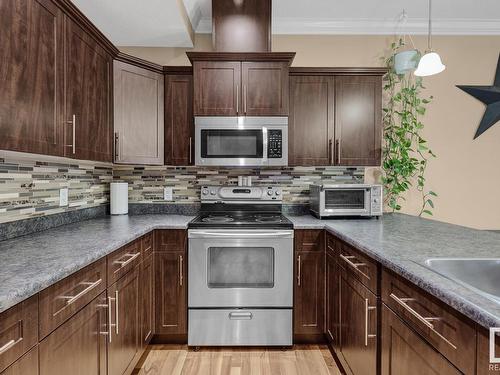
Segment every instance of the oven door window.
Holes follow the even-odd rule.
[[[263,134],[262,129],[250,129],[246,130],[228,129],[205,129],[201,131],[201,154],[202,158],[263,158]]]
[[[274,249],[270,247],[208,247],[208,288],[274,288]]]
[[[365,210],[365,189],[354,189],[350,190],[344,189],[339,190],[325,190],[325,209],[342,210],[350,210],[354,209]]]

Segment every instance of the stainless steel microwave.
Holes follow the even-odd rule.
[[[382,185],[353,184],[349,184],[325,185],[310,185],[310,210],[316,217],[321,218],[342,216],[346,217],[351,216],[376,217],[381,216],[383,211],[382,192]]]
[[[195,117],[195,161],[197,166],[286,166],[288,162],[288,117]]]

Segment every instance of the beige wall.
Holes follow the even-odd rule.
[[[441,75],[425,78],[426,93],[435,97],[424,119],[426,127],[424,133],[438,158],[430,161],[427,175],[428,187],[438,193],[434,217],[439,220],[484,229],[500,229],[500,123],[495,126],[473,142],[473,136],[484,111],[484,105],[455,87],[459,84],[491,85],[493,81],[500,48],[500,36],[484,37],[443,36],[433,38],[433,46],[440,54],[447,68]],[[297,51],[293,66],[376,66],[381,64],[380,58],[384,55],[392,38],[387,36],[273,36],[273,51]],[[138,48],[122,47],[122,51],[165,65],[189,65],[182,48]],[[404,211],[411,214],[418,212],[421,197],[416,193],[410,193]],[[211,50],[211,35],[195,35],[195,50]],[[425,38],[416,36],[415,41],[418,48],[425,50]]]

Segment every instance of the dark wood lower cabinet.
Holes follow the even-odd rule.
[[[382,356],[381,354],[382,375],[399,375],[403,374],[408,375],[458,375],[462,373],[455,368],[445,357],[440,354],[397,316],[394,312],[383,304],[382,311]],[[471,357],[471,361],[475,360]]]
[[[65,375],[70,374],[107,375],[106,363],[107,317],[108,310],[107,306],[106,293],[102,293],[74,316],[54,331],[39,344],[39,375]],[[108,374],[118,374],[115,372],[108,372]]]
[[[187,334],[187,266],[185,250],[181,252],[158,252],[154,254],[155,260],[155,318],[156,334]]]
[[[154,273],[153,256],[149,255],[141,264],[140,269],[140,281],[141,297],[140,301],[141,319],[141,347],[144,348],[150,341],[152,337],[154,328]]]
[[[125,275],[114,284],[108,288],[108,303],[111,304],[111,310],[110,339],[108,343],[108,375],[119,375],[123,374],[135,365],[134,360],[139,350],[140,322],[139,315],[139,268],[137,267]]]
[[[38,366],[39,359],[38,352],[38,345],[32,349],[3,372],[2,371],[1,375],[39,375]]]
[[[495,363],[497,364],[490,363],[490,333],[487,329],[479,328],[477,334],[477,375],[496,375],[500,374],[500,363]],[[491,353],[497,358],[500,358],[500,332],[495,337],[495,345],[494,347],[495,353]]]
[[[375,375],[377,371],[377,297],[346,270],[342,270],[340,274],[340,343],[339,358],[343,364],[348,374],[362,375]]]
[[[295,253],[295,276],[294,299],[294,333],[301,335],[323,335],[324,319],[324,288],[325,282],[324,277],[325,255],[323,251],[301,251]]]
[[[339,276],[339,268],[335,258],[327,252],[326,259],[326,294],[325,309],[326,307],[325,331],[328,340],[334,348],[338,348],[340,342],[339,337]]]

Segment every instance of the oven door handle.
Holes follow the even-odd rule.
[[[187,233],[189,238],[293,238],[293,232],[292,230],[260,231],[256,230],[248,231],[239,231],[235,230],[225,231],[217,231],[195,230],[191,230]]]

